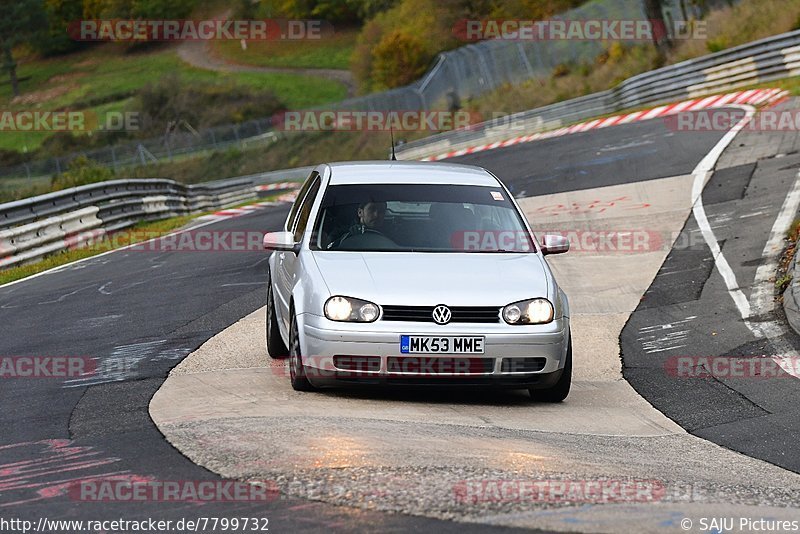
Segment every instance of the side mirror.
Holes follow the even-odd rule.
[[[569,240],[564,236],[553,234],[547,234],[543,236],[541,246],[543,255],[559,254],[567,252],[570,247]]]
[[[299,243],[295,243],[293,233],[286,231],[280,231],[278,232],[269,232],[264,235],[263,242],[264,248],[271,251],[292,252],[296,254],[299,252]]]

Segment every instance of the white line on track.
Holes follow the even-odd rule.
[[[734,273],[721,251],[715,235],[709,224],[702,201],[702,194],[706,181],[710,177],[717,162],[722,153],[733,140],[738,133],[749,123],[756,111],[752,106],[737,106],[730,106],[745,110],[745,116],[733,126],[700,162],[692,173],[694,177],[692,189],[693,214],[704,238],[711,251],[718,271],[722,277],[731,296],[738,309],[743,320],[747,321],[751,314],[750,303],[739,287]]]

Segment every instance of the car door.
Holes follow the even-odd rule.
[[[278,252],[276,260],[277,275],[276,280],[277,290],[279,297],[275,300],[280,308],[279,316],[283,323],[283,327],[288,330],[290,320],[289,309],[293,287],[298,276],[297,268],[300,264],[296,255],[291,252]],[[294,242],[300,242],[307,226],[312,206],[321,187],[321,179],[318,173],[314,171],[301,190],[286,222],[285,230],[294,233]]]

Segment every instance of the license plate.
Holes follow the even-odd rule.
[[[423,336],[401,335],[400,344],[400,352],[404,354],[433,354],[437,353],[458,354],[484,354],[484,336]]]

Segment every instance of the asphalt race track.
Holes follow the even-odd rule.
[[[117,477],[163,480],[217,480],[217,474],[194,463],[168,443],[150,417],[150,402],[173,368],[207,341],[265,304],[266,253],[259,250],[240,252],[165,252],[122,250],[75,264],[44,275],[0,288],[1,356],[83,356],[95,359],[100,373],[82,380],[12,378],[2,381],[0,427],[0,517],[63,519],[229,517],[267,517],[273,532],[333,529],[365,531],[438,530],[443,532],[510,530],[502,525],[531,525],[510,519],[493,525],[455,522],[433,516],[392,514],[286,495],[266,503],[229,502],[205,504],[150,502],[86,502],[67,491],[70,482]],[[796,379],[730,381],[682,379],[663,373],[665,359],[677,355],[780,356],[768,342],[754,338],[742,322],[706,248],[697,244],[684,250],[664,251],[666,261],[627,323],[620,321],[624,376],[652,405],[694,435],[797,473],[800,463],[791,453],[798,431]],[[692,182],[686,178],[725,132],[675,133],[657,119],[454,158],[456,162],[481,165],[494,172],[536,211],[556,204],[536,205],[535,197],[633,184],[645,194],[650,182],[675,193]],[[767,139],[743,132],[723,156],[726,175],[712,177],[704,194],[708,215],[742,288],[751,286],[775,217],[795,181],[800,161],[786,146],[791,140]],[[214,223],[205,230],[261,233],[279,228],[289,207],[281,206]],[[672,324],[694,316],[680,347],[653,353],[641,341],[643,329]],[[776,468],[773,475],[789,486],[786,494],[764,496],[777,502],[791,502],[800,482]],[[263,450],[286,448],[285,438],[298,434],[287,422],[288,434],[269,434],[277,443],[261,442]],[[263,352],[261,336],[241,341]],[[682,231],[690,235],[697,223],[691,216]],[[756,472],[758,465],[743,461],[742,472]],[[741,456],[725,456],[719,452],[734,469]],[[551,209],[549,224],[564,215]],[[767,157],[755,166],[746,159]],[[558,275],[577,267],[566,263]],[[592,420],[591,405],[581,415]],[[521,449],[528,437],[523,433],[518,438]],[[409,401],[390,397],[384,403]],[[569,414],[570,399],[562,407]],[[797,346],[792,336],[783,340]]]
[[[625,328],[621,340],[625,378],[657,408],[694,435],[800,473],[800,457],[793,451],[800,438],[800,389],[795,364],[793,374],[777,370],[773,376],[772,360],[795,357],[785,352],[796,350],[800,344],[795,334],[786,332],[775,342],[755,337],[742,320],[709,251],[701,237],[694,214],[687,221],[677,241],[682,245],[674,247]],[[736,146],[729,151],[703,193],[706,215],[740,288],[751,303],[755,301],[754,281],[763,262],[765,246],[782,203],[798,186],[800,162],[794,137],[777,132],[742,132],[736,139]],[[685,356],[696,358],[716,358],[725,363],[729,357],[757,372],[723,372],[721,377],[700,373],[695,376],[678,376],[663,371],[668,361]],[[751,324],[784,323],[783,309],[779,305],[768,313],[754,314]],[[749,153],[754,147],[762,158],[755,162]]]

